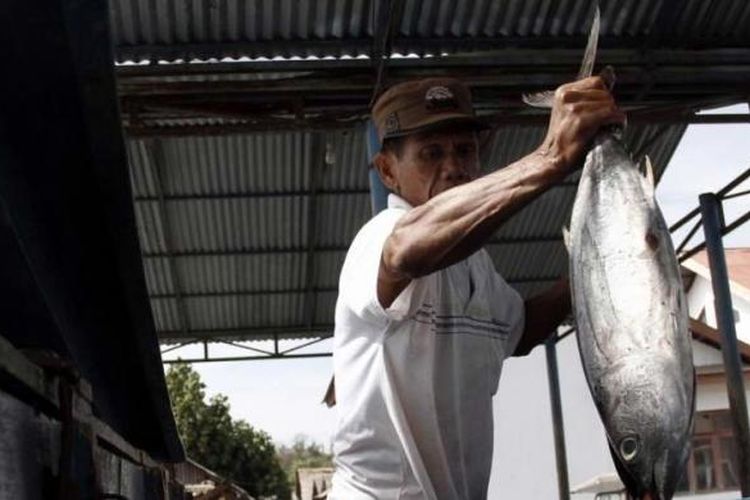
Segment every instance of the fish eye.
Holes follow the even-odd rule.
[[[631,461],[635,458],[638,453],[638,442],[636,438],[632,436],[628,436],[620,442],[620,450],[622,457],[625,461]]]

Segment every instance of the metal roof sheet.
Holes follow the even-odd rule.
[[[368,55],[379,9],[387,3],[370,0],[237,0],[177,2],[173,0],[113,0],[111,7],[112,34],[119,61],[212,59],[251,57],[316,57]],[[557,2],[545,0],[405,0],[400,12],[394,48],[396,52],[425,54],[455,48],[457,41],[476,40],[502,45],[504,40],[519,37],[571,37],[584,35],[594,4],[593,0],[568,0]],[[729,44],[746,43],[750,38],[750,4],[742,0],[690,0],[668,3],[667,23],[657,23],[666,0],[626,0],[602,2],[602,37],[631,38],[658,32],[663,40],[676,46],[703,42],[708,38],[722,38]]]
[[[228,340],[313,337],[331,329],[338,277],[348,244],[370,215],[364,128],[359,126],[349,130],[329,132],[279,132],[221,136],[129,139],[129,147],[137,220],[156,325],[164,342],[196,338]],[[503,225],[487,248],[499,271],[524,296],[538,292],[566,271],[567,257],[561,238],[561,227],[567,223],[576,189],[576,173],[560,185],[549,190]],[[482,160],[488,171],[512,162],[533,149],[543,137],[544,126],[504,126],[494,131],[483,149]],[[660,174],[684,132],[685,125],[630,126],[625,138],[635,152],[645,147]],[[162,161],[149,152],[155,148],[164,152]],[[315,210],[313,233],[309,211]]]

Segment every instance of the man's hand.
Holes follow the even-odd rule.
[[[626,116],[617,106],[603,79],[599,75],[562,85],[555,92],[553,106],[546,138],[538,150],[543,155],[556,159],[558,164],[567,172],[579,165],[581,157],[600,128],[605,125],[625,123]]]

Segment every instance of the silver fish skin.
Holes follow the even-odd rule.
[[[570,230],[566,237],[569,253],[571,288],[578,334],[578,346],[589,387],[606,431],[615,464],[631,496],[638,499],[670,500],[683,471],[689,452],[694,406],[695,383],[691,341],[688,331],[688,314],[678,265],[668,229],[654,197],[653,175],[643,175],[616,134],[601,131],[586,158],[571,217]]]

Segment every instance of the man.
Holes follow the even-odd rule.
[[[334,368],[339,419],[334,444],[336,470],[330,500],[486,499],[492,456],[493,433],[492,398],[497,388],[503,360],[510,355],[524,355],[545,339],[571,310],[566,281],[525,302],[497,273],[482,246],[506,219],[571,172],[578,165],[591,139],[601,126],[625,121],[601,79],[593,76],[558,88],[546,138],[537,150],[511,165],[479,179],[477,131],[484,126],[474,115],[469,90],[455,79],[430,79],[396,85],[381,95],[372,112],[383,147],[373,162],[390,192],[388,208],[369,221],[354,238],[341,272],[334,339]]]

